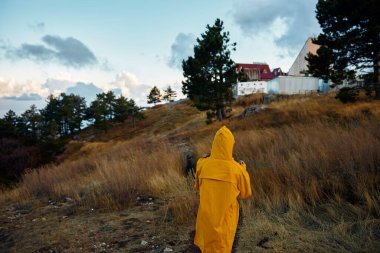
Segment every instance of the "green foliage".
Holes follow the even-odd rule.
[[[85,98],[73,94],[67,95],[65,93],[61,93],[57,98],[52,95],[50,95],[47,100],[47,104],[44,109],[40,111],[43,118],[43,124],[42,135],[46,137],[52,138],[56,138],[58,136],[62,137],[73,133],[80,130],[82,125],[82,121],[84,120],[87,107],[86,108],[86,103]]]
[[[307,64],[308,69],[306,72],[307,74],[311,74],[312,76],[321,78],[322,79],[327,82],[331,77],[333,59],[332,54],[332,50],[324,46],[322,46],[317,50],[316,55],[315,55],[311,53],[308,53],[306,58],[305,58],[308,62],[308,66]],[[313,39],[313,43],[315,43],[315,39]]]
[[[357,0],[319,0],[316,7],[316,16],[323,32],[313,41],[322,46],[316,57],[308,55],[307,59],[309,62],[310,72],[325,79],[328,78],[332,79],[334,83],[339,84],[344,80],[355,78],[355,75],[366,73],[374,73],[371,84],[376,86],[376,96],[380,98],[380,16],[378,12],[380,8],[380,1],[374,0],[361,1]],[[330,69],[327,68],[332,64]]]
[[[155,105],[157,103],[161,102],[161,98],[162,96],[160,91],[155,85],[151,90],[148,96],[147,97],[147,103],[149,104],[153,103]]]
[[[27,141],[33,143],[37,142],[41,137],[41,134],[42,116],[35,105],[32,105],[29,109],[24,112],[19,119],[19,124]]]
[[[92,122],[96,128],[104,130],[108,130],[108,126],[111,121],[122,122],[129,118],[133,119],[132,120],[133,126],[135,125],[135,119],[142,119],[143,115],[141,111],[141,108],[136,105],[134,99],[128,99],[121,95],[117,99],[113,91],[108,91],[110,92],[97,94],[97,98],[91,104],[87,111],[86,119]]]
[[[111,121],[123,122],[130,117],[134,128],[136,120],[143,119],[142,108],[138,107],[133,99],[128,99],[122,96],[117,98],[113,92],[109,91],[110,92],[97,94],[96,100],[92,101],[91,106],[87,108],[85,99],[78,95],[62,93],[56,97],[52,95],[48,96],[46,105],[42,110],[38,110],[34,104],[19,117],[11,110],[6,113],[3,118],[0,118],[0,179],[13,180],[18,178],[26,168],[32,168],[54,160],[57,154],[63,152],[65,144],[68,140],[67,136],[80,130],[84,120],[94,123],[95,127],[106,130]]]
[[[342,103],[352,103],[356,101],[357,101],[358,97],[358,89],[347,87],[345,87],[340,89],[335,98],[339,99]]]
[[[0,119],[0,138],[16,138],[17,136],[17,127],[18,118],[14,111],[10,110],[5,114],[3,119]]]
[[[194,47],[194,57],[190,57],[182,62],[183,74],[186,80],[183,83],[182,91],[186,95],[193,101],[196,107],[200,110],[210,110],[216,113],[219,121],[226,117],[225,108],[230,106],[233,99],[232,92],[232,84],[236,82],[237,78],[234,62],[230,59],[231,50],[236,50],[236,43],[230,43],[229,32],[224,32],[223,22],[218,18],[213,26],[206,25],[206,33],[201,34],[201,38],[197,38],[197,43]]]
[[[168,86],[167,89],[164,90],[164,94],[163,99],[169,102],[173,102],[175,97],[177,96],[176,90],[175,92],[171,87],[172,86]]]
[[[142,119],[143,115],[141,111],[141,108],[136,105],[134,100],[132,99],[128,99],[121,95],[120,97],[115,100],[114,113],[114,120],[120,122],[124,122],[128,117],[132,118],[133,128],[135,125],[135,120],[138,119]]]

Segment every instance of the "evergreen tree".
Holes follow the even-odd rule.
[[[3,119],[0,119],[0,138],[16,138],[17,136],[17,126],[18,118],[14,111],[10,110],[4,115]]]
[[[161,98],[162,96],[160,91],[155,85],[151,90],[148,96],[147,97],[148,101],[146,102],[149,104],[153,103],[155,105],[157,103],[161,102]]]
[[[183,83],[182,92],[190,98],[199,110],[209,110],[208,115],[216,115],[219,121],[226,117],[226,108],[231,106],[232,98],[232,84],[237,81],[237,76],[234,62],[230,59],[231,50],[236,50],[236,43],[230,43],[229,32],[224,32],[223,22],[218,18],[213,26],[206,25],[206,33],[201,34],[201,38],[197,38],[197,45],[194,46],[194,57],[190,57],[182,62],[183,74],[186,80]]]
[[[93,122],[94,126],[97,128],[104,129],[102,130],[107,130],[107,124],[106,113],[107,109],[102,98],[103,98],[102,94],[97,94],[97,99],[91,102],[91,104],[87,111],[86,115],[86,119]]]
[[[107,120],[112,120],[114,117],[114,111],[115,101],[116,97],[113,91],[109,91],[106,93],[104,93],[104,101],[106,108],[106,116]]]
[[[63,130],[60,125],[60,123],[61,117],[59,113],[60,111],[61,103],[58,97],[56,97],[53,95],[49,95],[47,99],[47,103],[45,107],[40,112],[43,117],[43,126],[42,131],[44,136],[48,138],[52,138],[54,139],[58,137],[59,136],[63,136]]]
[[[176,90],[175,92],[171,87],[172,86],[168,86],[167,89],[164,90],[164,94],[163,99],[169,102],[173,102],[175,97],[177,96]]]
[[[331,66],[331,70],[327,71],[333,81],[338,84],[345,79],[352,79],[355,74],[363,75],[372,77],[372,81],[370,84],[376,87],[376,97],[380,99],[380,17],[379,13],[380,5],[380,1],[376,0],[368,0],[364,1],[354,0],[319,0],[316,6],[316,17],[322,29],[322,33],[316,38],[315,43],[320,45],[330,50],[324,52],[320,51],[317,57],[308,57],[309,65],[313,66],[318,64],[322,64],[321,69],[317,71],[312,68],[310,73],[322,72],[324,76],[326,72],[326,65],[317,61],[323,62],[330,52],[332,55]]]
[[[105,92],[97,94],[95,99],[91,104],[87,111],[86,115],[86,119],[87,119],[94,122],[94,126],[96,127],[107,131],[108,127],[108,122],[114,120],[115,115],[114,115],[116,99],[114,94],[113,91],[110,91],[106,93]]]
[[[63,131],[65,135],[80,130],[82,122],[84,118],[86,110],[86,105],[85,98],[73,94],[67,95],[63,92],[60,96],[61,98],[60,105],[60,109],[59,111],[61,119],[61,123],[63,127]]]
[[[129,100],[128,117],[129,115],[132,119],[132,124],[134,128],[135,126],[135,124],[136,120],[145,118],[144,117],[144,114],[142,112],[142,108],[136,105],[135,101],[132,99]]]
[[[324,46],[322,46],[317,50],[316,55],[315,55],[309,52],[306,58],[305,58],[308,62],[308,66],[307,64],[308,70],[305,72],[312,75],[312,76],[320,78],[327,82],[332,76],[332,65],[333,59],[332,54],[332,50]],[[313,43],[315,43],[315,39],[313,39]]]
[[[22,114],[21,115],[20,119],[19,124],[25,135],[27,139],[27,142],[34,143],[38,141],[41,136],[42,124],[42,120],[43,120],[42,116],[37,109],[36,105],[32,105],[31,107]]]

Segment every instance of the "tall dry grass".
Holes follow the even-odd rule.
[[[268,109],[260,112],[256,115],[242,119],[234,119],[209,126],[198,127],[174,136],[170,127],[170,139],[181,138],[188,141],[199,156],[210,151],[213,135],[222,124],[227,124],[233,131],[236,141],[234,153],[236,159],[241,159],[246,162],[251,178],[253,197],[244,203],[244,213],[253,217],[258,209],[268,213],[278,212],[282,213],[292,210],[306,210],[312,212],[323,205],[346,206],[359,216],[380,216],[380,177],[379,173],[380,157],[380,102],[361,102],[350,105],[343,105],[329,96],[293,98],[271,104]],[[151,196],[164,199],[166,204],[165,216],[173,216],[178,223],[194,223],[198,199],[192,185],[192,179],[183,177],[184,158],[180,150],[166,139],[162,131],[160,139],[149,138],[118,142],[98,143],[89,143],[79,146],[75,161],[66,161],[58,165],[52,165],[26,173],[20,185],[11,195],[16,201],[42,197],[56,199],[71,197],[81,206],[92,206],[115,209],[127,206],[134,202],[137,196]]]
[[[333,200],[338,202],[347,201],[355,205],[360,205],[375,214],[380,214],[380,176],[378,172],[380,161],[380,140],[376,136],[378,130],[365,125],[347,128],[343,128],[338,125],[332,125],[316,121],[313,125],[290,126],[279,129],[271,129],[240,132],[236,134],[236,154],[242,159],[246,161],[251,175],[251,179],[254,195],[252,201],[257,206],[263,207],[267,210],[275,208],[287,208],[291,207],[302,208],[313,206]]]
[[[33,198],[47,198],[59,200],[66,197],[72,198],[80,205],[107,208],[121,208],[129,205],[139,196],[167,197],[176,196],[180,193],[185,196],[188,189],[188,184],[182,173],[183,161],[182,154],[175,148],[164,142],[149,143],[129,142],[114,143],[112,147],[108,143],[106,149],[96,148],[97,152],[71,162],[65,162],[59,165],[52,165],[30,171],[23,176],[21,185],[13,195],[16,199],[21,200]]]
[[[268,109],[260,112],[254,116],[229,122],[225,122],[235,134],[236,143],[234,151],[235,158],[246,162],[250,174],[253,191],[253,196],[249,201],[247,210],[258,207],[267,210],[287,210],[291,208],[305,209],[327,203],[348,203],[357,207],[365,213],[371,213],[377,217],[380,213],[380,177],[379,173],[380,159],[380,103],[376,101],[344,105],[329,95],[317,97],[303,97],[272,103]],[[210,152],[213,134],[209,134],[207,138],[193,138],[192,143],[199,155]]]

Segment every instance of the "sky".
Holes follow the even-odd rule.
[[[192,55],[196,39],[206,31],[206,24],[213,25],[216,19],[220,18],[224,23],[225,30],[230,32],[231,42],[237,42],[236,50],[231,56],[234,61],[240,63],[267,62],[271,69],[281,67],[283,71],[287,72],[308,37],[318,35],[320,31],[315,15],[315,7],[317,0],[183,0],[147,0],[143,1],[115,0],[54,0],[0,0],[0,117],[11,109],[19,115],[34,103],[40,110],[46,104],[45,100],[49,94],[72,93],[84,96],[89,104],[98,93],[111,90],[134,100],[141,106],[146,106],[146,97],[153,85],[162,90],[170,85],[178,94],[178,98],[184,97],[181,91],[183,76],[181,61]]]

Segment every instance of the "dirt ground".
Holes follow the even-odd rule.
[[[45,202],[17,204],[1,204],[0,209],[0,252],[42,252],[174,252],[198,252],[193,244],[194,224],[183,226],[175,225],[167,211],[163,202],[148,197],[137,199],[135,205],[125,210],[116,211],[98,210],[94,208],[78,208],[70,198],[60,202],[49,201]]]

